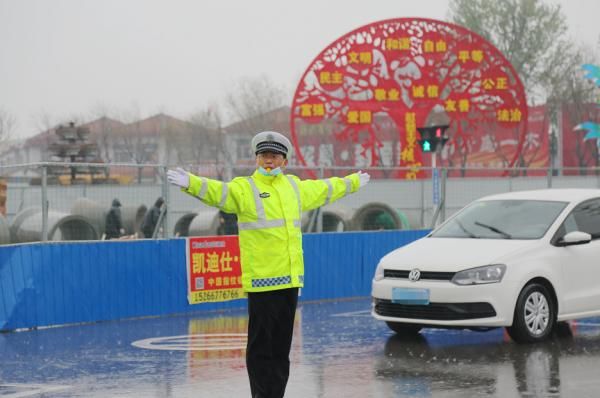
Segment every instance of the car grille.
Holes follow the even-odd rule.
[[[391,300],[379,299],[375,299],[375,313],[382,316],[415,319],[444,320],[461,320],[494,317],[496,313],[492,305],[485,302],[463,303],[431,303],[427,305],[411,305],[392,303]]]
[[[451,280],[454,276],[456,272],[442,272],[420,271],[420,280]],[[411,270],[396,270],[384,269],[384,278],[408,279],[409,274]]]

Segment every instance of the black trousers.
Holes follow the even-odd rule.
[[[247,349],[246,354],[246,362],[250,383],[252,398],[283,398],[288,379],[290,365],[289,356],[292,339],[294,319],[298,300],[298,288],[285,289],[265,292],[248,293],[248,312],[249,316]]]

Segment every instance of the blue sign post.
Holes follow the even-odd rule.
[[[432,171],[432,182],[433,198],[433,202],[434,208],[438,206],[440,202],[440,188],[439,171],[436,166]]]

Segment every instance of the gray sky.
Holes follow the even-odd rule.
[[[79,115],[89,122],[93,111],[103,108],[113,113],[138,113],[141,118],[161,112],[184,118],[211,102],[222,101],[225,93],[243,78],[267,75],[272,82],[285,88],[291,98],[301,75],[321,50],[338,38],[363,25],[385,19],[403,17],[446,19],[448,0],[218,0],[0,0],[0,108],[15,116],[18,124],[14,134],[17,138],[39,133],[40,120],[46,115],[54,123]],[[600,51],[600,0],[557,0],[567,16],[571,36]]]

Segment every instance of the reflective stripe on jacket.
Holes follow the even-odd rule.
[[[322,180],[301,180],[295,176],[282,174],[275,176],[265,176],[256,171],[249,177],[238,177],[227,183],[190,174],[190,187],[183,191],[196,197],[206,204],[219,208],[226,212],[237,214],[238,220],[243,290],[250,292],[267,291],[295,287],[303,287],[304,273],[301,226],[302,212],[314,209],[335,201],[350,193],[356,192],[359,187],[359,179],[356,173],[343,178],[334,177]]]

